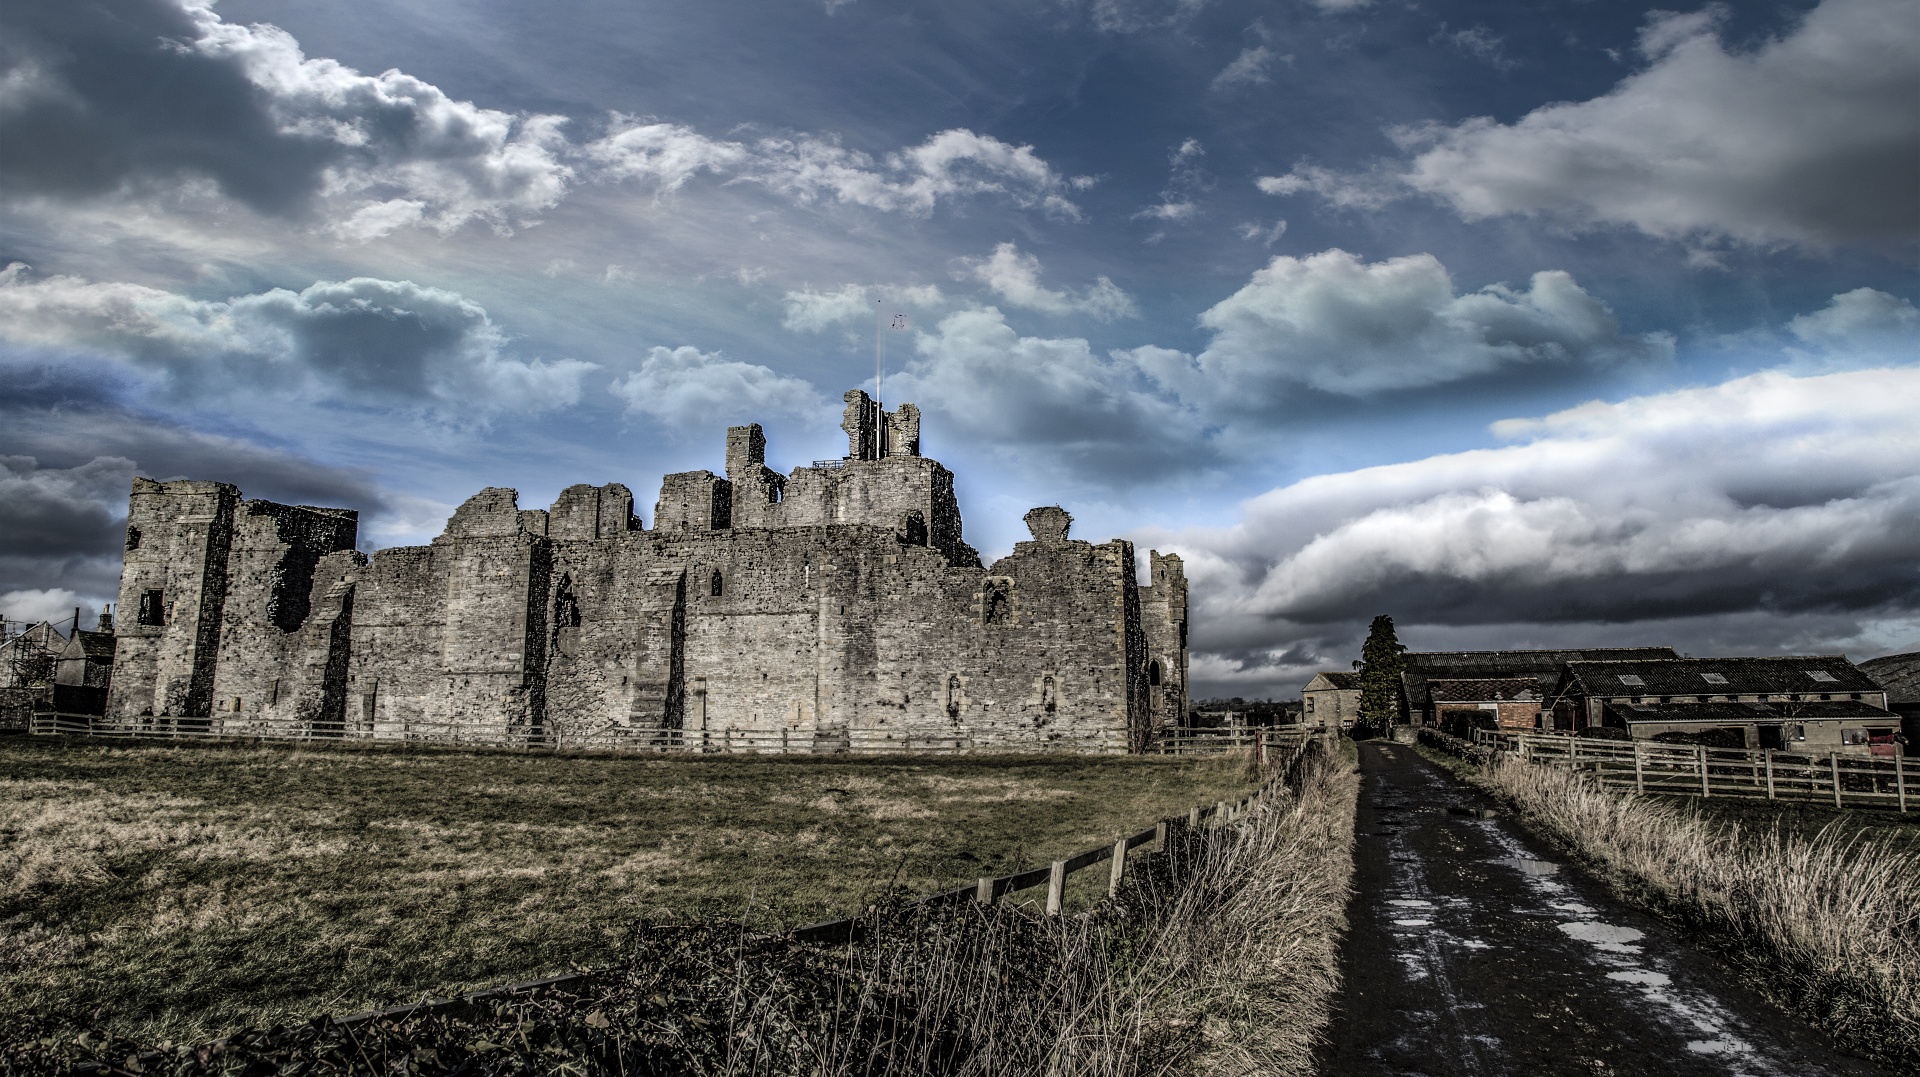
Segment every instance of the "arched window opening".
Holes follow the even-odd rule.
[[[1044,711],[1050,714],[1055,712],[1057,707],[1055,679],[1050,674],[1042,678],[1041,697]]]
[[[710,595],[713,597],[719,597],[723,596],[724,590],[724,582],[722,572],[717,569],[711,573],[710,582]]]
[[[142,535],[140,528],[136,527],[129,527],[126,534],[125,549],[130,551],[139,549],[141,545]]]
[[[1157,660],[1150,662],[1149,671],[1149,682],[1150,686],[1160,686],[1162,683],[1162,668],[1161,663]]]
[[[950,675],[947,681],[945,710],[950,717],[958,717],[960,712],[961,696],[961,684],[957,675]]]
[[[136,623],[143,626],[165,626],[165,615],[164,589],[146,589],[141,592]]]

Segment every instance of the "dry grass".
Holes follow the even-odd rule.
[[[1810,833],[1785,825],[1754,827],[1723,821],[1633,795],[1607,792],[1574,773],[1498,757],[1473,780],[1522,808],[1528,818],[1636,888],[1650,903],[1731,933],[1765,957],[1773,991],[1854,1046],[1900,1064],[1920,1061],[1920,858],[1903,838],[1865,836],[1830,824]]]
[[[889,1077],[924,1074],[1079,1077],[1158,1074],[1306,1074],[1337,983],[1336,951],[1347,898],[1356,779],[1350,767],[1318,753],[1302,767],[1294,788],[1277,787],[1260,807],[1229,827],[1173,831],[1167,848],[1139,861],[1116,901],[1101,901],[1085,913],[1048,919],[1021,905],[925,906],[886,899],[868,912],[858,942],[842,948],[757,939],[725,921],[642,927],[625,940],[621,959],[587,981],[475,1013],[401,1019],[355,1030],[316,1027],[245,1037],[215,1056],[176,1051],[144,1063],[147,1074],[404,1072],[440,1074],[646,1073],[654,1077]],[[35,1040],[29,1058],[44,1062],[123,1058],[138,1045]]]
[[[189,1039],[527,979],[611,959],[630,924],[725,917],[762,929],[849,914],[872,892],[892,885],[923,891],[1054,859],[1198,802],[1236,795],[1248,785],[1234,761],[1121,758],[874,759],[748,758],[673,759],[73,742],[25,737],[0,739],[0,1026],[10,1014],[44,1011],[147,1039]]]

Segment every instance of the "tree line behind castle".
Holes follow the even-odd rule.
[[[356,512],[253,500],[223,482],[133,480],[116,624],[92,664],[52,708],[98,732],[369,738],[479,743],[800,751],[1042,750],[1108,752],[1142,751],[1187,711],[1187,585],[1178,556],[1152,553],[1142,582],[1131,543],[1071,540],[1069,513],[1049,505],[1026,513],[1031,539],[988,567],[964,540],[952,472],[920,453],[919,412],[910,403],[887,412],[860,390],[846,393],[847,456],[779,472],[768,469],[759,425],[728,428],[723,475],[703,470],[665,476],[648,527],[623,484],[569,486],[548,510],[520,508],[515,490],[488,488],[463,503],[430,545],[359,552]]]

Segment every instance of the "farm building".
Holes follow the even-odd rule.
[[[1309,725],[1343,729],[1351,726],[1359,717],[1360,695],[1359,674],[1350,672],[1320,672],[1303,688],[1302,721]]]
[[[1463,737],[1472,729],[1534,730],[1541,725],[1544,694],[1536,677],[1503,678],[1432,679],[1428,683],[1428,698],[1442,729]]]
[[[1554,729],[1574,731],[1599,727],[1617,728],[1640,740],[1675,733],[1697,737],[1717,731],[1730,745],[1817,753],[1898,754],[1899,716],[1886,709],[1887,692],[1842,655],[1784,657],[1589,661],[1568,661],[1546,707]]]
[[[1402,696],[1409,722],[1415,725],[1439,724],[1441,706],[1453,706],[1452,700],[1434,700],[1429,682],[1530,679],[1543,698],[1555,688],[1566,662],[1584,660],[1674,659],[1680,656],[1670,647],[1642,647],[1634,648],[1605,648],[1454,652],[1408,652],[1403,655]]]

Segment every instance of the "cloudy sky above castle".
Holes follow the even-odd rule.
[[[111,600],[131,476],[227,479],[252,496],[363,509],[363,546],[424,541],[478,487],[509,484],[534,508],[572,482],[627,482],[649,506],[663,472],[719,465],[725,424],[762,421],[776,468],[843,454],[838,394],[872,382],[875,302],[907,318],[887,341],[886,398],[922,405],[927,452],[956,469],[970,539],[991,557],[1011,548],[1027,506],[1061,502],[1084,539],[1119,535],[1185,555],[1195,587],[1198,691],[1264,696],[1349,662],[1368,618],[1387,611],[1416,648],[1665,643],[1696,653],[1846,652],[1857,658],[1920,647],[1920,5],[1904,0],[1657,7],[1597,2],[1404,0],[589,0],[549,5],[480,0],[16,0],[0,10],[0,604],[15,618]]]

